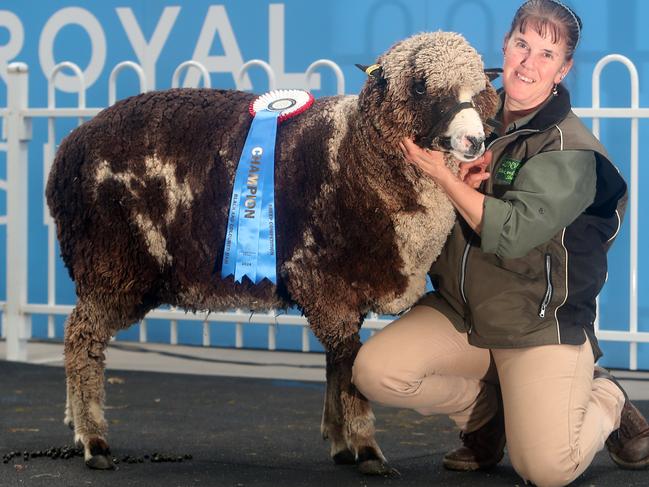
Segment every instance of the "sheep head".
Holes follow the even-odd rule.
[[[359,107],[365,124],[372,126],[367,130],[382,139],[382,145],[388,144],[395,148],[403,137],[411,137],[419,146],[449,152],[460,161],[472,161],[484,153],[484,141],[488,128],[484,122],[495,115],[498,103],[497,95],[484,71],[482,59],[475,49],[458,33],[438,31],[416,35],[399,42],[378,58],[377,63],[367,70],[368,78],[359,96]]]

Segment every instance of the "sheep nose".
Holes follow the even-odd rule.
[[[466,138],[470,145],[470,152],[475,153],[479,152],[485,139],[484,137],[479,137],[467,135]]]

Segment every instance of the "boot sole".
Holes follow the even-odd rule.
[[[620,468],[628,470],[643,470],[649,468],[649,456],[639,461],[635,462],[628,462],[622,459],[609,451],[609,455],[611,458]]]
[[[502,451],[499,456],[493,459],[488,461],[478,462],[466,462],[443,459],[443,466],[447,469],[453,471],[462,471],[464,472],[482,470],[488,470],[494,467],[501,461],[504,456],[504,451]]]

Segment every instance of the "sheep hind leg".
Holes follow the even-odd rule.
[[[70,429],[74,430],[74,417],[72,409],[73,395],[70,384],[70,380],[66,378],[66,400],[64,420],[64,424],[68,426]]]
[[[88,467],[96,469],[113,469],[114,465],[108,444],[106,440],[107,426],[103,411],[105,394],[104,385],[104,351],[110,339],[113,329],[109,327],[105,314],[90,302],[80,299],[69,318],[65,332],[65,343],[64,348],[67,390],[66,421],[74,427],[74,436],[76,445],[83,446],[85,462]]]
[[[369,403],[365,397],[354,387],[351,381],[352,365],[360,345],[360,340],[357,333],[346,339],[345,343],[333,350],[327,352],[327,392],[323,417],[323,431],[327,425],[332,443],[332,458],[338,463],[350,463],[353,458],[362,474],[394,476],[397,472],[389,466],[374,437],[375,432],[374,423],[375,418]]]

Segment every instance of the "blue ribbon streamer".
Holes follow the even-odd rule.
[[[234,275],[236,282],[241,282],[245,275],[256,284],[266,278],[276,285],[276,253],[274,193],[274,160],[277,126],[280,113],[262,109],[254,117],[238,164],[230,206],[221,274],[223,278]]]

